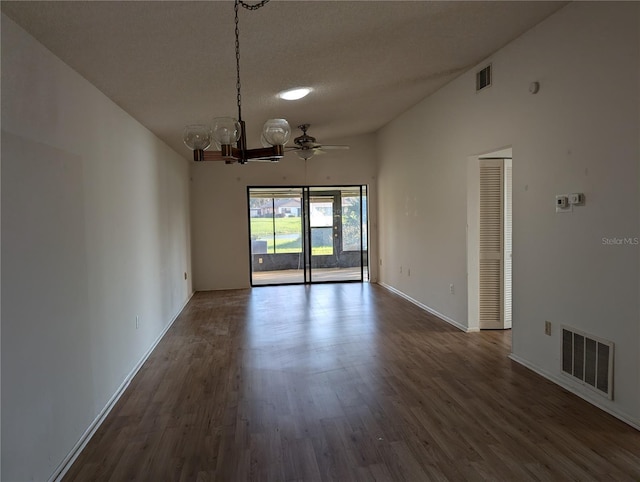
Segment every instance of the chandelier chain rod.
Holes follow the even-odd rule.
[[[238,7],[241,6],[246,9],[251,11],[258,10],[271,0],[263,0],[255,4],[251,4],[247,3],[242,0],[235,0],[234,8],[235,18],[235,44],[236,66],[236,81],[237,97],[238,117],[238,121],[242,122],[241,105],[242,107],[241,96],[240,64],[239,28]]]
[[[247,3],[242,0],[238,0],[239,4],[244,8],[248,10],[257,10],[262,7],[267,3],[271,0],[263,0],[255,4],[251,4]]]

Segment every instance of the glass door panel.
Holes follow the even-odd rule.
[[[367,233],[367,199],[366,186],[359,187],[353,188],[344,188],[341,192],[342,216],[341,215],[342,227],[342,248],[343,264],[348,265],[351,267],[357,266],[361,263],[363,280],[368,280]]]
[[[302,188],[252,188],[249,192],[249,210],[251,249],[251,280],[253,285],[259,285],[301,283],[305,283],[305,274],[303,244],[302,199]]]
[[[362,211],[361,186],[353,187],[309,187],[310,227],[312,233],[311,282],[337,281],[364,281],[362,261]],[[322,216],[314,220],[314,207],[316,212],[321,212]]]
[[[309,219],[311,254],[311,281],[328,281],[327,276],[331,271],[337,267],[336,257],[337,258],[335,238],[337,235],[335,219],[336,208],[339,206],[337,193],[331,192],[323,192],[319,193],[309,192]]]

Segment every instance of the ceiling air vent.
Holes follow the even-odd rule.
[[[492,81],[491,78],[492,77],[491,70],[491,64],[476,73],[476,91],[479,91],[485,88],[490,86]]]
[[[602,395],[613,400],[613,356],[614,346],[613,342],[600,339],[568,327],[562,326],[562,372],[582,382]]]

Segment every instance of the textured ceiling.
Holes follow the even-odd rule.
[[[302,122],[312,123],[309,132],[320,142],[373,132],[563,6],[566,2],[520,1],[516,2],[334,1],[273,1],[257,11],[240,10],[240,34],[243,117],[246,122],[249,147],[259,147],[259,132],[265,119],[284,116],[294,128]],[[233,1],[95,1],[61,2],[1,1],[1,10],[173,148],[190,158],[181,140],[184,124],[206,122],[216,116],[237,116],[235,86],[234,19]],[[307,98],[296,102],[280,100],[276,95],[280,90],[304,85],[315,89]]]

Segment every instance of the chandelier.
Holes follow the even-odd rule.
[[[264,6],[270,0],[263,0],[255,5],[248,4],[241,0],[235,0],[234,8],[235,14],[235,36],[237,107],[239,118],[225,117],[214,118],[211,125],[197,124],[185,126],[183,137],[184,144],[193,151],[194,161],[224,161],[229,164],[237,162],[243,164],[250,160],[264,160],[277,161],[284,156],[284,146],[289,139],[291,131],[289,124],[285,119],[270,119],[265,122],[262,132],[262,148],[247,149],[245,123],[242,119],[241,104],[240,61],[238,11],[240,6],[248,10],[256,10]],[[207,150],[212,144],[219,150]]]

